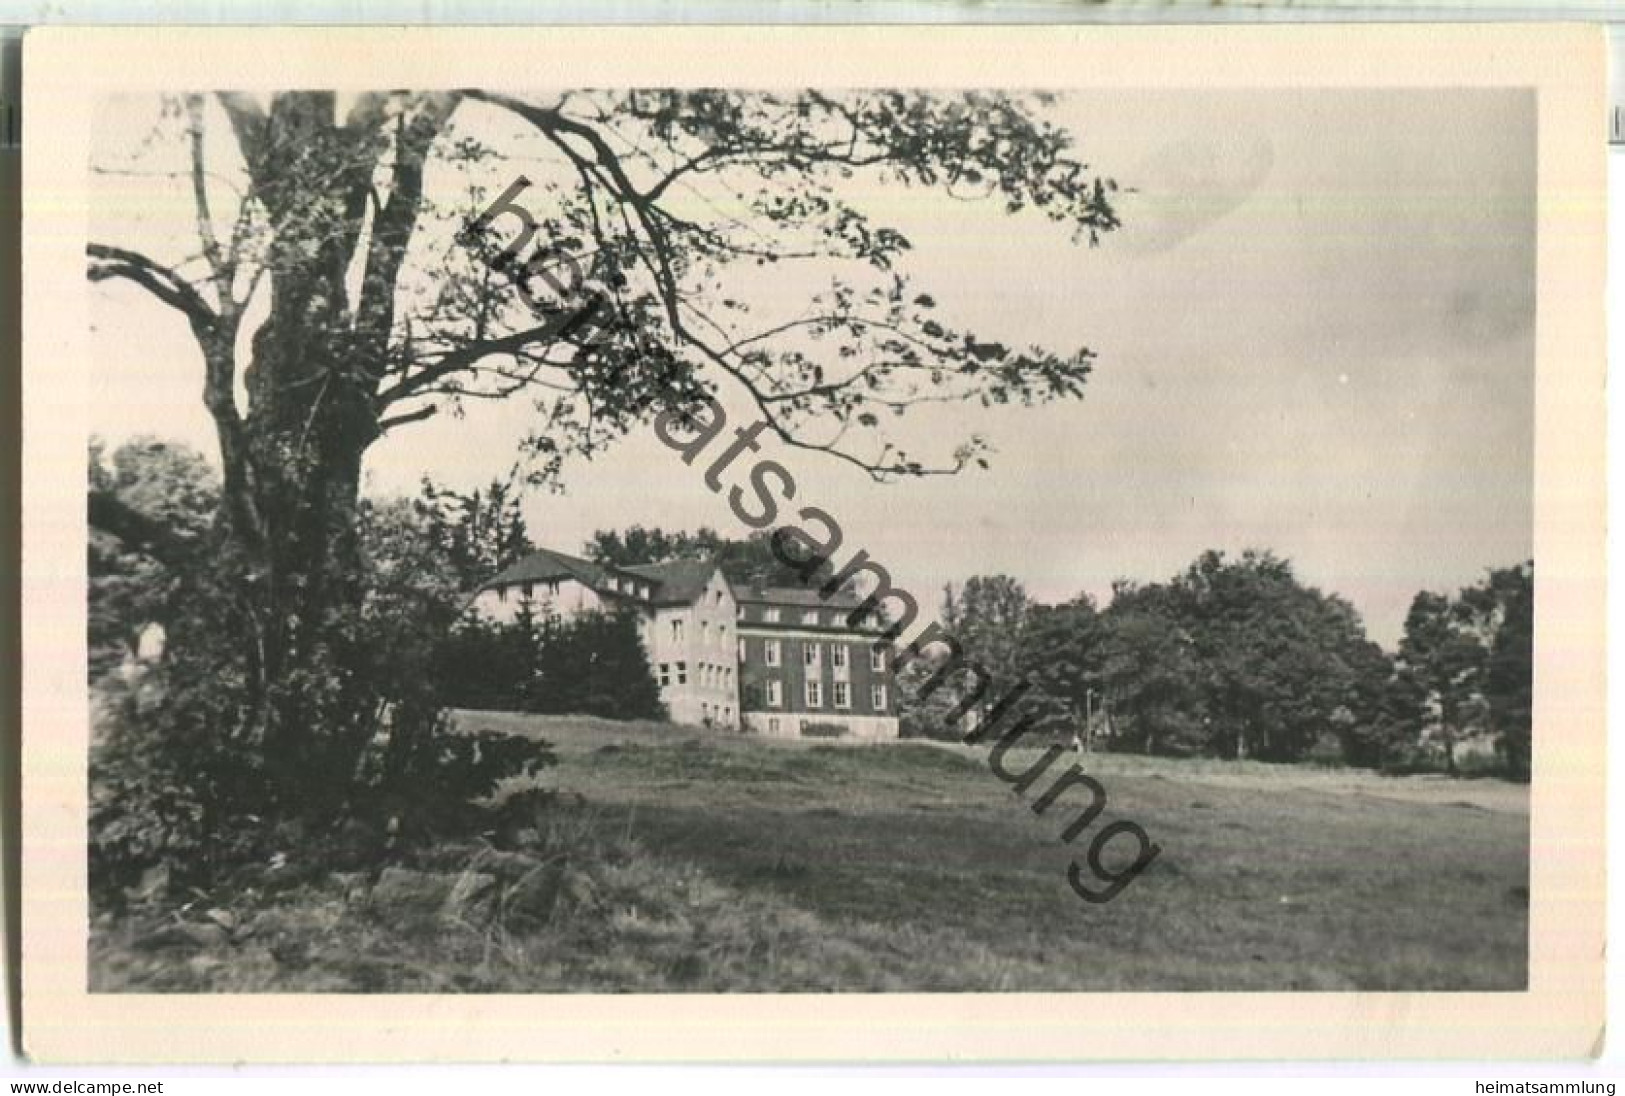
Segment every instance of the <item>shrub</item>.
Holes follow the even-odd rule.
[[[1397,744],[1384,755],[1380,771],[1389,775],[1407,775],[1423,773],[1439,773],[1447,770],[1446,759],[1442,748],[1431,742],[1408,742]]]
[[[149,870],[159,869],[178,885],[207,879],[217,868],[255,854],[264,832],[261,813],[267,805],[266,787],[253,752],[222,730],[239,723],[231,692],[209,677],[181,682],[182,675],[165,668],[129,684],[112,677],[99,685],[101,717],[95,727],[89,757],[88,870],[92,902],[102,907],[123,905],[124,890],[135,886]]]
[[[1342,739],[1335,733],[1323,732],[1304,753],[1302,760],[1311,765],[1324,768],[1343,768],[1347,763]]]
[[[846,736],[849,732],[847,727],[843,724],[824,722],[815,722],[804,725],[800,731],[801,737],[814,738],[837,738]]]
[[[466,615],[441,643],[434,668],[444,702],[453,706],[554,714],[581,714],[613,719],[664,719],[667,715],[633,615],[586,613],[572,620],[536,619],[524,614],[511,623],[498,623]]]

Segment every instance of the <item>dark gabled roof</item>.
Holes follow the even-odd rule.
[[[538,549],[485,582],[480,590],[523,583],[567,579],[577,580],[600,594],[612,597],[632,598],[631,593],[624,586],[626,580],[636,579],[650,588],[648,598],[632,599],[659,605],[691,604],[699,598],[717,567],[712,560],[675,560],[660,564],[610,567],[548,549]],[[610,587],[611,578],[622,579],[624,588],[617,590]]]
[[[679,559],[656,564],[630,565],[623,570],[656,583],[655,603],[663,605],[690,604],[699,598],[717,569],[716,561],[709,559]]]
[[[863,600],[846,592],[837,592],[826,598],[822,596],[817,588],[781,587],[749,587],[736,590],[736,600],[742,603],[759,604],[788,607],[846,609],[856,608]]]
[[[547,549],[538,549],[502,571],[484,583],[481,589],[510,585],[519,583],[572,578],[594,588],[607,584],[608,570],[592,562]]]

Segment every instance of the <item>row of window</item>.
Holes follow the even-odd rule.
[[[778,607],[768,606],[761,609],[761,621],[768,623],[797,623],[810,626],[844,626],[849,622],[850,611],[809,609],[803,610],[782,610]],[[740,605],[739,613],[740,619],[747,619],[747,609]]]
[[[525,582],[520,587],[523,600],[531,600],[535,598],[539,586],[547,597],[556,596],[560,590],[560,580],[547,580],[540,582]],[[497,586],[498,600],[505,603],[510,586]]]
[[[731,724],[733,720],[733,714],[731,706],[723,705],[714,705],[708,702],[701,702],[702,719],[708,724],[716,718],[726,723]]]
[[[731,687],[733,683],[734,671],[732,667],[701,661],[698,665],[698,684],[707,687]],[[678,661],[674,663],[661,662],[658,667],[658,679],[661,687],[669,687],[674,682],[678,685],[686,685],[688,681],[688,661]]]
[[[783,690],[781,681],[769,680],[764,683],[764,706],[778,708],[783,707]],[[823,688],[819,681],[806,681],[804,699],[806,708],[823,708]],[[844,710],[851,708],[851,697],[849,684],[845,682],[834,682],[832,691],[833,707]],[[884,684],[871,685],[871,708],[876,711],[885,711],[887,703],[887,688]]]
[[[623,579],[618,576],[612,574],[607,577],[608,588],[613,591],[626,593],[641,599],[647,599],[650,595],[652,589],[649,585],[630,578]]]
[[[686,634],[686,621],[678,616],[669,621],[670,636],[673,644],[683,644]],[[713,632],[711,622],[703,619],[700,623],[700,642],[702,646],[710,646],[713,640]],[[715,628],[715,642],[718,647],[726,647],[728,640],[728,625],[718,623]]]
[[[824,643],[809,641],[802,644],[802,663],[808,667],[818,667],[822,665]],[[764,662],[766,666],[778,666],[782,664],[781,641],[774,639],[763,640]],[[831,665],[838,670],[848,668],[848,646],[840,643],[831,643]],[[871,670],[882,673],[885,668],[885,651],[871,648],[870,653]],[[740,656],[743,661],[746,657],[745,641],[741,640]]]

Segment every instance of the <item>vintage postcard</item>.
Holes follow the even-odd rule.
[[[897,28],[45,31],[26,40],[24,680],[24,1046],[40,1060],[190,1061],[1584,1057],[1601,1045],[1603,964],[1603,34],[1579,28]]]

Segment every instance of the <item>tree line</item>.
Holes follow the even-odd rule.
[[[1316,760],[1401,771],[1436,769],[1453,773],[1469,767],[1458,755],[1467,741],[1494,743],[1492,767],[1516,779],[1529,779],[1533,632],[1533,562],[1492,570],[1482,580],[1451,595],[1426,590],[1416,594],[1397,651],[1391,654],[1369,639],[1359,614],[1345,599],[1302,583],[1289,561],[1263,549],[1233,557],[1211,549],[1164,582],[1117,581],[1105,608],[1086,595],[1055,606],[1037,602],[1009,575],[977,575],[944,590],[940,619],[998,682],[1032,681],[1037,728],[1060,736],[1077,732],[1111,750],[1290,762]],[[944,688],[922,688],[934,675],[953,669],[923,659],[907,669],[905,732],[929,737],[947,734],[944,717],[963,695],[952,678]]]
[[[1533,562],[1490,570],[1482,580],[1453,594],[1421,591],[1414,598],[1397,651],[1390,653],[1369,638],[1359,614],[1347,600],[1301,582],[1290,562],[1267,550],[1248,550],[1233,558],[1211,549],[1164,582],[1117,581],[1105,608],[1086,595],[1055,606],[1038,602],[1010,575],[978,575],[946,588],[938,615],[944,628],[1004,687],[1024,678],[1036,686],[1027,697],[1038,731],[1069,738],[1075,731],[1110,750],[1293,762],[1313,760],[1398,771],[1484,769],[1484,757],[1458,758],[1466,742],[1493,744],[1490,767],[1520,781],[1529,779],[1533,624]],[[582,551],[597,562],[628,565],[682,558],[715,558],[734,584],[801,585],[804,577],[774,554],[768,532],[733,540],[706,526],[690,532],[638,526],[595,532]],[[942,664],[925,658],[906,667],[900,697],[905,734],[957,738],[947,719],[970,687],[963,679],[928,689]],[[818,586],[833,572],[828,563],[807,585]]]

